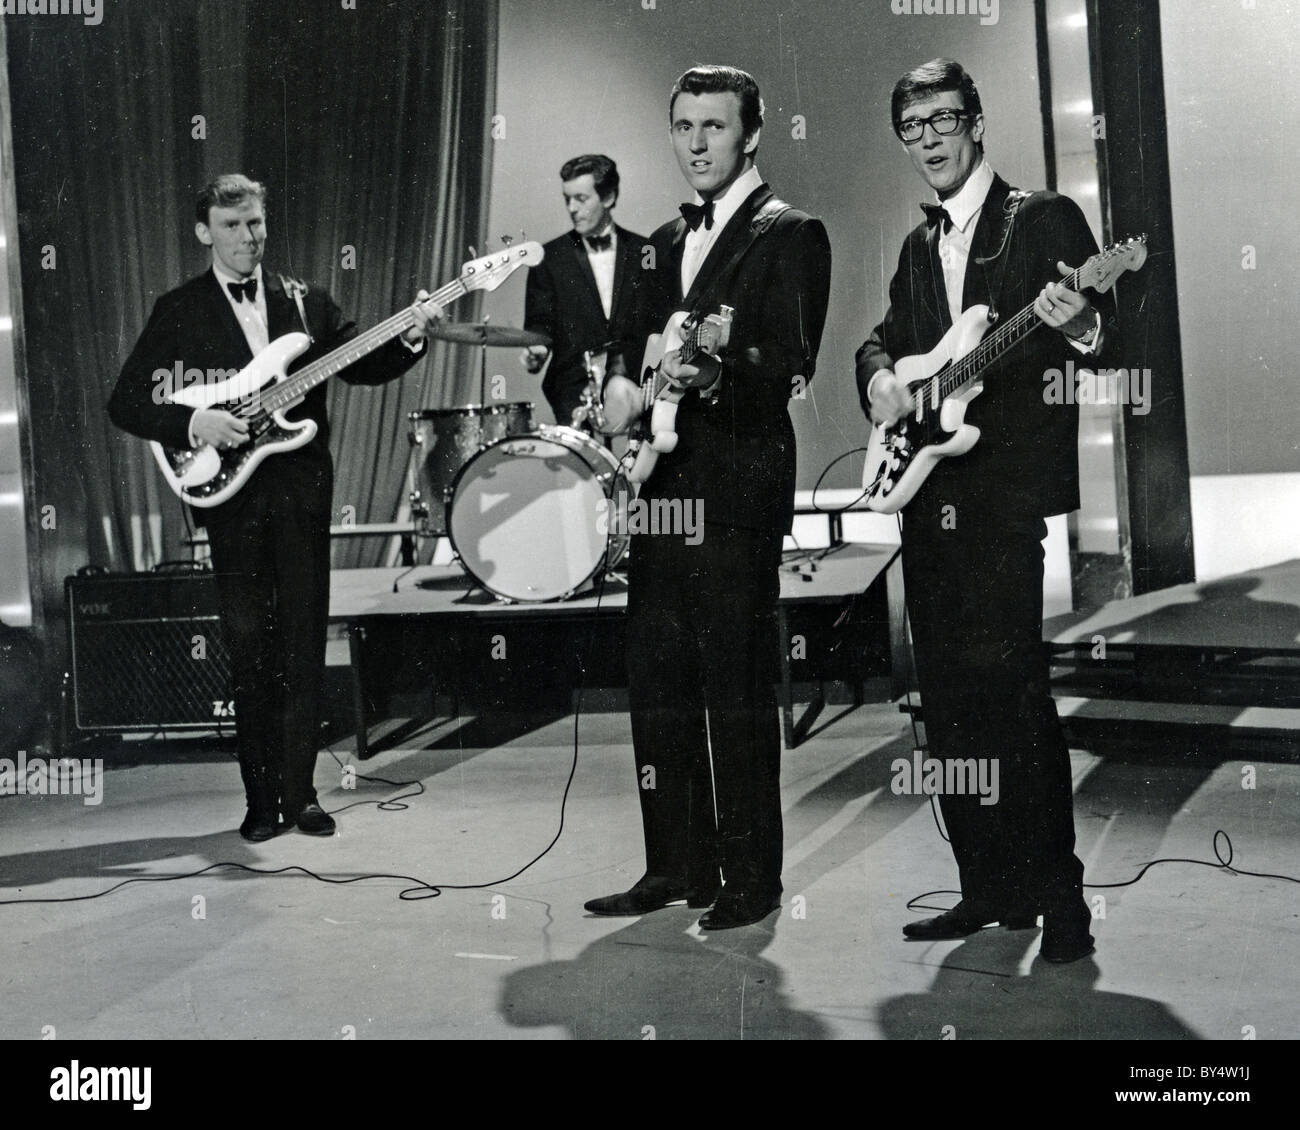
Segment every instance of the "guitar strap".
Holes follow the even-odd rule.
[[[976,257],[976,261],[983,268],[995,259],[1001,259],[998,265],[994,284],[990,291],[989,312],[990,323],[996,322],[998,317],[997,302],[1001,296],[1009,255],[1006,255],[1015,218],[1021,206],[1032,193],[1016,188],[1011,188],[1005,200],[1003,207],[1004,226],[998,250],[988,257]]]
[[[748,238],[732,255],[714,277],[709,287],[698,295],[690,310],[689,321],[694,322],[710,307],[706,297],[718,290],[720,283],[729,280],[747,253],[780,216],[793,207],[773,195],[755,213],[750,222]],[[648,398],[655,385],[652,378],[649,382],[643,382],[643,391]]]
[[[286,294],[292,297],[296,305],[304,331],[314,345],[315,339],[310,330],[302,298],[309,292],[306,284],[300,280],[289,278],[281,274],[278,278]]]
[[[715,276],[708,293],[716,292],[721,282],[729,281],[741,262],[762,235],[766,233],[778,218],[791,209],[791,205],[773,196],[757,211],[750,222],[749,237],[738,249]],[[691,311],[692,321],[702,311],[709,309],[711,304],[705,301],[707,292],[702,292],[697,298]]]

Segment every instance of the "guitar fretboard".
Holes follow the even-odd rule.
[[[941,375],[938,382],[937,401],[941,402],[978,378],[983,371],[1037,327],[1044,324],[1034,312],[1032,301],[1008,321],[999,326],[973,349]],[[1062,280],[1062,285],[1071,290],[1079,290],[1082,267]]]
[[[260,397],[260,406],[264,411],[273,412],[290,406],[313,388],[350,365],[370,354],[410,328],[414,323],[418,303],[400,311],[290,376]],[[444,305],[468,293],[468,288],[458,279],[435,291],[428,300]]]

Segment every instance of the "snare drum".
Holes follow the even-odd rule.
[[[416,497],[412,499],[413,517],[422,536],[445,535],[444,505],[446,494],[462,466],[484,446],[509,436],[529,434],[533,429],[532,402],[509,402],[491,406],[471,405],[455,408],[426,410],[410,413],[408,438],[417,470],[415,483]]]
[[[445,523],[452,545],[467,573],[484,588],[509,600],[535,602],[564,599],[579,590],[603,568],[614,568],[628,551],[626,506],[633,492],[615,456],[583,433],[572,428],[543,425],[527,436],[503,438],[474,455],[459,471],[448,498]]]

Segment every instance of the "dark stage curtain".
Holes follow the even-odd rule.
[[[71,19],[7,21],[29,385],[39,505],[55,507],[40,544],[46,600],[61,605],[62,577],[88,562],[127,570],[183,555],[184,513],[157,471],[145,445],[115,430],[103,408],[117,374],[158,296],[206,267],[206,252],[193,237],[193,197],[212,174],[240,169],[270,184],[268,266],[324,285],[363,329],[456,274],[467,243],[481,245],[486,220],[491,108],[495,89],[495,0],[366,0],[358,12],[315,0],[134,0],[112,6],[99,27]],[[399,383],[375,390],[332,389],[333,445],[338,471],[335,515],[362,522],[392,520],[404,496],[407,410],[466,400],[473,381],[468,355],[442,345]],[[336,546],[336,565],[379,563],[384,544],[356,541]],[[451,313],[457,320],[474,316],[478,302],[465,298]],[[355,248],[355,269],[344,269],[344,247]]]
[[[277,186],[269,257],[330,289],[339,305],[365,328],[412,301],[420,285],[431,291],[457,276],[469,243],[483,249],[487,210],[489,130],[495,91],[495,5],[462,0],[445,6],[445,19],[429,19],[440,4],[391,3],[358,19],[321,18],[319,3],[260,5],[250,26],[250,41],[265,47],[252,53],[247,164],[255,176]],[[373,390],[332,382],[331,393],[332,448],[336,466],[335,521],[391,521],[405,498],[408,458],[407,413],[418,408],[465,403],[470,397],[472,349],[431,342],[430,358],[400,381]],[[378,564],[385,545],[371,540],[335,543],[335,567]],[[472,294],[448,310],[449,319],[464,320],[476,316],[481,296]],[[343,268],[348,247],[356,268]]]

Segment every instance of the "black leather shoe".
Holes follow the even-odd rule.
[[[1036,926],[1037,912],[1020,908],[1009,910],[994,907],[963,899],[957,906],[935,917],[924,919],[904,925],[903,932],[907,939],[928,941],[956,939],[974,934],[987,925],[1000,923],[1011,929],[1027,929]]]
[[[774,911],[780,909],[780,896],[766,895],[756,895],[738,892],[730,894],[725,887],[713,907],[701,916],[699,924],[703,930],[719,930],[735,928],[757,923]]]
[[[250,842],[263,842],[275,836],[278,830],[275,817],[255,813],[250,809],[239,828],[241,837]]]
[[[683,902],[689,907],[696,908],[709,906],[717,896],[715,891],[697,891],[668,879],[656,876],[644,876],[627,891],[590,900],[584,904],[584,909],[593,914],[601,916],[637,916]]]
[[[1095,940],[1089,931],[1092,916],[1085,902],[1081,902],[1065,910],[1045,912],[1043,920],[1044,924],[1040,953],[1046,961],[1060,964],[1072,962],[1093,953],[1095,949]]]
[[[316,803],[311,803],[304,807],[298,815],[296,821],[297,828],[305,834],[317,836],[332,836],[336,830],[336,824],[332,817],[328,814]]]

